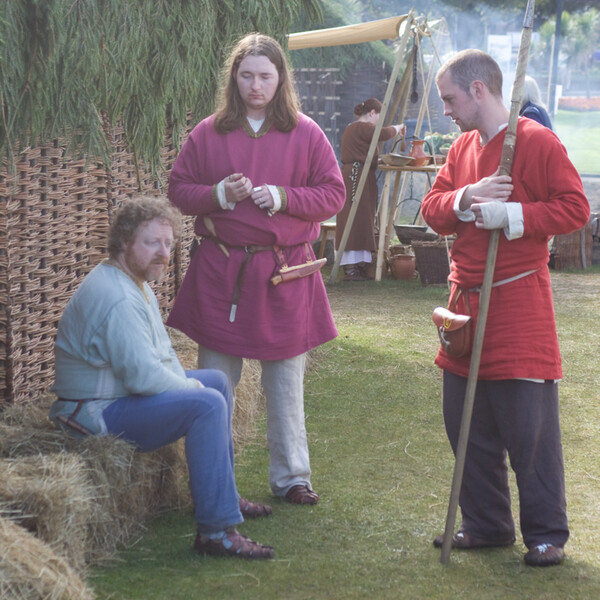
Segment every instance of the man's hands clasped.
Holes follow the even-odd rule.
[[[470,209],[475,217],[475,226],[484,229],[498,229],[505,228],[508,224],[508,212],[505,204],[512,194],[513,188],[511,176],[505,175],[500,175],[498,169],[493,175],[483,178],[478,182],[467,187],[460,202],[460,209],[464,211]]]
[[[257,207],[264,210],[268,210],[274,208],[274,201],[271,193],[267,185],[262,185],[257,187],[253,187],[252,181],[241,173],[234,173],[225,178],[225,193],[227,202],[232,203],[239,203],[249,196]]]

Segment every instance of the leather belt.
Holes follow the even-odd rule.
[[[271,279],[272,283],[276,285],[281,281],[290,280],[294,278],[286,273],[299,268],[296,267],[289,268],[283,251],[284,247],[277,245],[268,246],[252,245],[238,246],[228,244],[216,236],[203,236],[203,239],[209,240],[216,244],[224,253],[228,258],[230,254],[227,249],[232,248],[243,250],[245,255],[240,265],[234,286],[233,294],[229,317],[229,322],[234,323],[240,298],[243,279],[247,264],[253,255],[259,252],[268,251],[272,251],[280,270],[280,278],[275,277]],[[310,253],[310,246],[305,242],[307,261],[317,264],[317,269],[308,270],[310,273],[319,269],[324,261],[312,261]],[[296,277],[305,275],[298,270],[294,274]]]
[[[230,324],[234,322],[240,297],[243,278],[247,264],[252,256],[258,252],[266,251],[269,250],[274,251],[274,246],[264,246],[250,245],[242,247],[245,251],[245,255],[240,266],[236,279],[230,311],[229,320]]]
[[[58,397],[58,401],[69,402],[73,402],[77,404],[73,412],[70,416],[58,415],[55,417],[59,422],[83,435],[93,435],[93,433],[88,429],[75,420],[75,418],[81,409],[84,403],[89,400],[83,400],[67,399]]]
[[[268,246],[252,245],[238,246],[228,244],[216,236],[203,236],[202,240],[209,240],[216,244],[229,259],[229,253],[228,248],[233,248],[243,250],[245,255],[240,265],[234,286],[233,294],[229,317],[229,322],[234,323],[241,293],[241,288],[243,279],[247,264],[253,255],[259,252],[268,251],[273,251],[279,257],[278,253],[282,253],[279,246]]]

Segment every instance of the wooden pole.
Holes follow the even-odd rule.
[[[471,420],[482,350],[498,246],[500,230],[496,229],[491,232],[483,283],[480,294],[479,308],[472,351],[456,455],[454,472],[440,561],[443,565],[448,562],[451,548],[467,449]],[[535,0],[528,0],[521,38],[514,81],[512,90],[510,114],[500,162],[500,174],[510,175],[513,161],[518,119],[530,47]]]
[[[390,183],[392,176],[392,172],[386,173],[384,185],[382,190],[380,206],[378,247],[376,263],[375,277],[375,281],[381,281],[384,251],[385,245],[385,233],[387,229],[387,218],[389,211]],[[394,178],[394,194],[397,193],[397,175]]]
[[[433,64],[429,71],[428,76],[425,82],[422,101],[420,106],[414,133],[417,138],[419,136],[426,112],[428,108],[428,100],[434,78]],[[422,58],[421,51],[421,44],[419,39],[417,42],[418,51],[415,59]],[[421,63],[421,73],[423,66]]]
[[[394,86],[397,79],[403,55],[403,50],[406,46],[406,43],[411,32],[414,18],[412,9],[406,19],[406,26],[399,45],[396,59],[382,105],[381,116],[375,128],[374,134],[365,161],[352,204],[336,256],[329,283],[333,285],[336,281],[342,255],[344,251],[354,220],[367,178],[370,164],[372,162],[379,137],[385,118]]]
[[[411,53],[396,92],[392,106],[385,119],[384,126],[388,126],[403,121],[406,110],[406,100],[408,97],[408,91],[412,77],[412,61],[415,53]],[[397,113],[398,115],[396,120],[395,118]]]

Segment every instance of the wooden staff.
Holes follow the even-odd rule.
[[[472,351],[456,455],[454,473],[440,561],[443,565],[448,561],[451,549],[463,473],[480,362],[499,240],[500,230],[496,229],[491,232],[486,265],[480,295],[479,308]],[[514,81],[512,90],[510,114],[500,162],[500,175],[511,175],[516,139],[517,126],[528,59],[533,22],[535,0],[528,0],[521,38]]]

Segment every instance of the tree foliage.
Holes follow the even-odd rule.
[[[584,12],[572,13],[564,11],[561,17],[561,34],[559,70],[559,82],[568,88],[570,83],[573,72],[578,71],[584,74],[587,96],[590,97],[590,72],[594,65],[593,52],[600,47],[600,11],[596,8],[592,8]],[[542,70],[552,55],[554,39],[556,28],[556,18],[551,18],[539,27],[539,40],[532,45],[531,61]]]
[[[71,151],[90,156],[107,156],[103,120],[122,120],[126,137],[141,159],[157,164],[167,122],[178,128],[185,124],[189,109],[196,120],[204,116],[212,109],[217,75],[225,53],[233,40],[250,31],[263,31],[284,43],[293,19],[302,13],[311,24],[322,19],[320,0],[246,0],[242,11],[238,0],[1,0],[0,10],[0,153],[11,155],[18,145],[34,145],[38,140],[67,139]]]
[[[511,11],[515,10],[524,12],[527,4],[527,0],[444,0],[444,4],[468,12],[479,10],[484,6],[492,8],[498,11]],[[538,18],[546,18],[556,14],[557,0],[535,0],[535,13]],[[563,9],[569,11],[584,11],[597,5],[597,0],[563,0]]]

